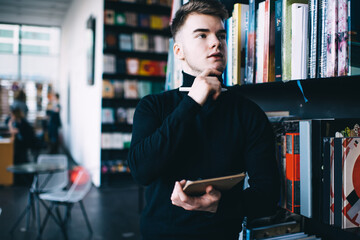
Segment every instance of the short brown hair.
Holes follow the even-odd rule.
[[[224,5],[219,1],[217,0],[190,0],[190,1],[182,6],[181,7],[176,13],[174,18],[172,21],[171,26],[171,30],[172,36],[175,40],[176,35],[180,29],[184,24],[187,18],[190,14],[195,13],[216,16],[218,17],[223,21],[228,18],[228,12]]]

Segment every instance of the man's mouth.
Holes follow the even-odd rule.
[[[214,53],[210,55],[209,54],[208,58],[214,57],[215,58],[222,58],[223,56],[223,54],[219,53]]]

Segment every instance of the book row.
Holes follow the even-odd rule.
[[[104,149],[116,149],[118,150],[127,149],[131,146],[130,145],[132,134],[130,133],[102,133],[101,136],[101,148]]]
[[[164,89],[164,83],[160,82],[149,81],[143,80],[140,81],[136,80],[109,80],[103,79],[102,98],[113,98],[136,99],[140,99],[145,96],[149,94],[161,93]]]
[[[360,2],[355,0],[249,0],[249,4],[235,4],[233,14],[226,22],[228,50],[228,67],[225,72],[226,85],[231,85],[249,83],[259,83],[277,81],[285,81],[312,78],[320,78],[356,75],[360,75],[360,47],[359,43],[360,19],[356,12],[360,6]]]
[[[151,29],[160,30],[167,29],[169,26],[169,20],[170,22],[169,16],[161,15],[148,14],[144,13],[126,12],[120,12],[110,9],[104,9],[104,24],[109,25],[127,26],[134,27],[147,28]]]
[[[120,2],[135,3],[151,5],[157,5],[171,7],[172,3],[172,1],[170,0],[108,0],[106,1],[113,2]]]
[[[128,108],[120,107],[118,108],[102,108],[102,123],[105,124],[124,123],[131,125],[133,124],[133,117],[135,112],[135,108]]]
[[[113,54],[104,54],[103,59],[103,73],[108,74],[123,74],[143,76],[150,76],[165,77],[166,71],[166,66],[167,62],[165,61],[149,60],[145,59],[131,58],[123,58],[117,57]]]
[[[142,33],[134,33],[130,34],[122,33],[118,34],[113,32],[105,32],[104,41],[104,49],[114,49],[122,51],[135,51],[140,52],[163,53],[167,53],[169,48],[169,42],[168,38],[160,35],[153,35]]]
[[[321,119],[317,120],[298,120],[286,121],[280,124],[282,131],[277,131],[278,151],[278,157],[282,181],[282,188],[281,201],[280,205],[291,212],[298,213],[306,217],[316,219],[323,223],[341,228],[351,228],[360,226],[360,201],[358,201],[360,196],[360,180],[357,176],[359,172],[360,162],[360,133],[358,123],[359,119]],[[336,135],[340,136],[345,134],[345,137],[333,137]]]
[[[127,160],[106,160],[101,163],[101,172],[104,174],[111,173],[130,172],[130,169],[127,163]]]

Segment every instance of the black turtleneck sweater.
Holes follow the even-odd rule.
[[[134,116],[132,140],[128,158],[131,172],[135,180],[141,184],[146,185],[146,205],[141,218],[141,231],[145,239],[238,239],[237,235],[241,230],[243,216],[257,217],[271,213],[276,208],[279,196],[279,178],[275,156],[275,146],[272,128],[265,114],[256,104],[240,95],[234,88],[230,87],[227,91],[221,93],[217,100],[208,99],[202,107],[188,96],[188,92],[181,92],[177,89],[145,97],[139,102]],[[236,174],[243,172],[248,172],[250,188],[243,190],[243,183],[239,184],[229,191],[223,193],[216,213],[196,211],[188,211],[172,204],[170,198],[175,182],[183,179],[190,180],[202,179]],[[183,87],[191,87],[195,77],[183,73]]]

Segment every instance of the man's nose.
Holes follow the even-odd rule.
[[[221,45],[221,42],[219,38],[220,37],[214,36],[212,37],[211,38],[211,45],[210,43],[211,47],[211,48],[218,47],[222,46]]]

